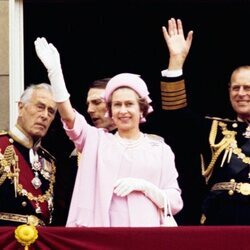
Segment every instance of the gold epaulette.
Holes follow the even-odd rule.
[[[220,166],[221,168],[226,160],[229,164],[232,154],[233,153],[239,155],[241,155],[237,157],[243,160],[241,161],[247,161],[244,163],[250,163],[250,159],[245,160],[248,157],[244,157],[244,154],[240,151],[242,150],[237,147],[237,143],[235,137],[237,133],[237,132],[233,130],[229,130],[227,127],[227,123],[229,119],[223,120],[225,119],[212,119],[212,123],[210,132],[209,137],[209,142],[212,153],[212,156],[209,164],[205,169],[205,164],[202,164],[202,174],[205,178],[207,183],[212,174],[215,164],[217,161],[222,152],[224,152],[224,155]],[[217,136],[218,128],[221,128],[221,133],[223,136],[222,138],[218,143],[216,139]]]
[[[9,133],[5,130],[0,130],[0,136],[3,135],[5,135]]]
[[[225,122],[233,122],[231,123],[236,122],[238,122],[236,120],[232,120],[228,118],[224,118],[216,117],[205,116],[205,118],[209,119],[214,120]]]
[[[161,82],[161,93],[162,109],[165,110],[175,110],[183,108],[187,106],[187,99],[186,95],[185,84],[184,80],[179,80],[181,81],[173,82]]]
[[[154,140],[160,142],[164,142],[164,138],[158,135],[154,134],[145,134],[147,135],[149,139]]]
[[[0,150],[0,185],[2,185],[6,179],[7,178],[11,179],[13,181],[14,185],[15,197],[17,193],[17,185],[19,182],[19,173],[20,171],[18,163],[19,162],[18,157],[15,151],[13,144],[9,144],[5,149],[4,152],[1,152]]]

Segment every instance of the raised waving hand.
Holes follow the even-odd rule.
[[[168,69],[171,70],[181,69],[189,52],[192,42],[193,36],[193,32],[192,30],[188,32],[187,37],[185,38],[183,29],[182,22],[180,19],[176,19],[172,18],[168,20],[168,29],[164,26],[162,27],[163,35],[169,50],[169,65]]]

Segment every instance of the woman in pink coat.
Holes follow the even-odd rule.
[[[48,44],[45,38],[37,38],[35,42],[36,51],[38,56],[48,70],[48,75],[53,89],[54,99],[56,101],[65,131],[82,155],[78,171],[66,226],[71,227],[147,227],[160,226],[162,222],[162,216],[164,205],[164,200],[168,199],[173,214],[179,212],[183,206],[180,189],[177,180],[178,175],[174,161],[174,154],[168,145],[160,137],[142,133],[138,125],[144,121],[147,114],[152,111],[151,102],[146,84],[138,75],[127,73],[117,75],[108,82],[105,92],[105,100],[108,106],[109,113],[118,129],[114,135],[103,129],[99,129],[88,124],[84,117],[72,108],[69,98],[69,94],[66,88],[61,67],[59,54],[57,50],[52,44]]]

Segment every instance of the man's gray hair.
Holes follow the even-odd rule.
[[[46,83],[41,83],[39,84],[33,84],[27,87],[22,94],[20,98],[20,102],[25,103],[26,103],[30,100],[32,95],[35,90],[43,89],[48,90],[52,95],[52,88],[50,84]]]

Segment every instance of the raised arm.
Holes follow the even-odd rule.
[[[180,19],[174,20],[176,19],[172,18],[168,20],[168,29],[164,26],[162,27],[163,35],[167,45],[169,52],[169,57],[170,55],[168,70],[175,70],[182,69],[186,58],[189,52],[192,43],[193,35],[193,31],[189,31],[186,40],[185,38],[183,29],[182,22]]]
[[[42,62],[46,68],[48,72],[48,76],[52,87],[54,100],[57,104],[58,110],[62,119],[66,124],[68,128],[72,128],[74,124],[75,117],[75,113],[71,105],[69,98],[70,96],[67,90],[64,79],[60,60],[60,56],[56,48],[44,38],[37,38],[34,43],[35,44],[35,48],[37,55]]]
[[[162,27],[163,35],[167,45],[169,52],[169,64],[167,70],[163,70],[162,73],[163,78],[161,82],[161,88],[162,110],[177,110],[183,108],[187,106],[187,100],[186,96],[185,83],[183,77],[183,66],[186,58],[188,54],[192,43],[193,35],[193,31],[189,31],[186,40],[185,38],[182,23],[180,19],[174,20],[176,19],[172,18],[168,20],[168,29],[164,26]]]

